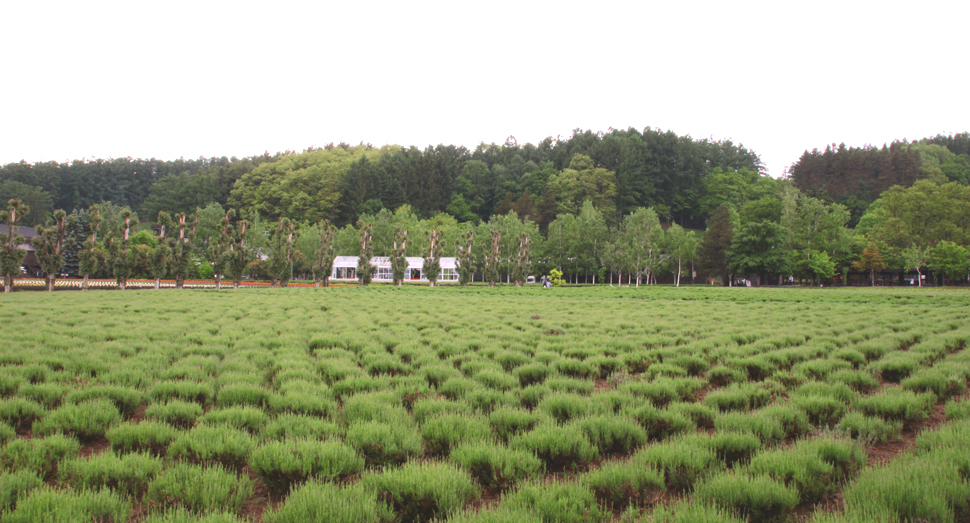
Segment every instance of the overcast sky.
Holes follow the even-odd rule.
[[[165,159],[259,154],[337,142],[412,145],[501,143],[512,134],[520,144],[571,133],[571,129],[658,128],[697,138],[731,139],[759,153],[770,174],[777,177],[806,150],[839,141],[853,147],[969,130],[966,55],[970,1],[659,2],[503,2],[328,2],[84,1],[65,2],[4,1],[0,7],[0,163],[133,156]]]

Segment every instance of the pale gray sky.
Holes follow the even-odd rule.
[[[521,143],[570,134],[572,129],[659,128],[699,138],[732,139],[758,152],[774,177],[806,150],[839,141],[853,146],[969,130],[970,106],[966,99],[965,24],[970,17],[970,1],[877,1],[509,2],[305,2],[183,1],[143,2],[86,1],[0,3],[0,72],[0,163],[102,157],[245,156],[337,142],[412,145],[501,143],[511,134]]]

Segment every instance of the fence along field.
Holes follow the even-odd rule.
[[[160,291],[13,294],[0,303],[0,521],[288,522],[321,521],[352,522],[415,521],[485,522],[623,521],[960,521],[969,515],[970,404],[963,401],[967,381],[970,295],[956,290],[771,290],[706,288],[368,288]]]

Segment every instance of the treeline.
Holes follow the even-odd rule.
[[[533,219],[543,230],[560,212],[576,212],[584,199],[592,199],[613,224],[638,207],[656,207],[661,214],[688,225],[701,226],[708,217],[698,204],[707,194],[706,177],[716,169],[731,171],[743,169],[757,173],[763,168],[757,154],[730,141],[698,140],[668,131],[650,129],[611,130],[605,133],[576,130],[570,137],[520,145],[511,136],[503,145],[482,144],[472,150],[461,146],[440,145],[423,149],[340,144],[294,153],[248,157],[167,161],[124,158],[120,159],[8,164],[0,168],[0,201],[16,198],[30,205],[32,211],[24,225],[39,223],[54,209],[85,209],[95,203],[111,201],[153,220],[159,211],[188,212],[213,202],[272,220],[285,217],[298,222],[314,222],[325,218],[341,226],[355,222],[360,216],[407,205],[423,219],[445,212],[462,222],[481,222],[510,210]],[[577,153],[588,158],[588,163],[570,167]]]
[[[844,144],[830,145],[823,150],[806,151],[792,167],[789,174],[796,186],[811,195],[845,205],[851,212],[851,224],[855,224],[871,203],[892,186],[899,185],[907,188],[920,179],[933,179],[970,184],[970,133],[939,135],[916,142],[896,141],[878,148],[872,146],[848,147]]]
[[[591,199],[584,199],[576,213],[557,213],[544,230],[528,216],[521,216],[513,209],[480,222],[462,221],[445,212],[423,219],[408,205],[359,216],[355,223],[338,227],[328,220],[296,222],[284,216],[272,222],[257,212],[228,211],[215,202],[190,214],[159,212],[159,226],[149,230],[129,208],[106,203],[68,214],[57,210],[54,220],[38,228],[37,255],[46,273],[117,278],[121,288],[128,277],[176,278],[231,278],[236,284],[244,277],[284,283],[294,277],[327,282],[335,255],[359,256],[358,268],[369,267],[372,256],[426,257],[426,273],[433,270],[440,256],[457,256],[461,281],[518,282],[530,275],[559,274],[568,282],[650,284],[669,274],[678,285],[685,271],[693,281],[731,283],[744,279],[758,283],[779,281],[846,282],[849,271],[865,272],[873,285],[884,278],[883,269],[902,269],[882,283],[902,283],[905,274],[915,272],[921,285],[928,268],[940,281],[966,281],[970,267],[970,186],[932,179],[919,181],[911,187],[893,186],[871,205],[854,230],[848,227],[850,213],[846,207],[804,194],[789,180],[774,180],[746,170],[727,172],[716,169],[707,180],[711,190],[700,206],[714,210],[703,234],[687,229],[650,207],[638,207],[615,222]],[[22,241],[14,233],[1,239],[0,257],[8,283],[24,253],[12,252]],[[0,220],[10,226],[30,211],[20,202],[11,199]],[[574,171],[591,160],[578,153],[569,164]],[[368,284],[370,272],[358,270],[361,284]]]

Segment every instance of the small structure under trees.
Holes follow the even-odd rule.
[[[329,279],[343,281],[349,281],[358,280],[358,269],[360,258],[356,256],[335,256],[332,273]],[[394,282],[392,263],[392,257],[376,256],[368,259],[373,272],[372,281],[379,282]],[[405,257],[406,266],[403,281],[426,283],[430,281],[424,272],[424,265],[425,259],[421,257]],[[443,257],[439,258],[440,268],[436,281],[443,282],[457,282],[459,278],[457,259],[453,257]]]

